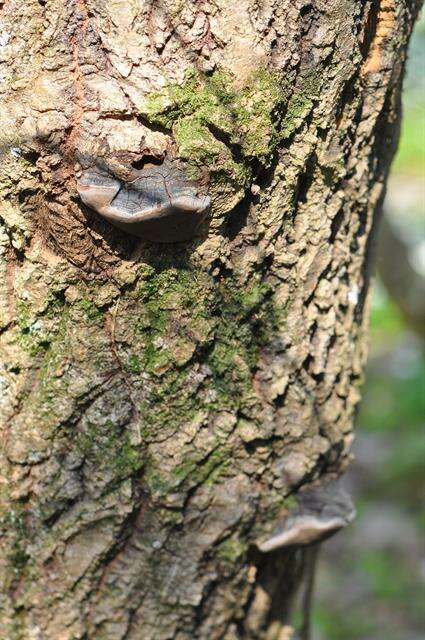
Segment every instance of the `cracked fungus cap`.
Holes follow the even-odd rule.
[[[77,180],[77,190],[83,203],[113,224],[128,233],[152,242],[167,243],[185,241],[195,236],[210,207],[210,197],[199,193],[199,186],[194,182],[188,180],[180,169],[165,164],[142,169],[136,172],[134,180],[130,182],[124,182],[97,167],[84,170]]]
[[[288,515],[278,522],[271,536],[266,539],[257,542],[257,546],[261,552],[270,552],[283,547],[304,546],[320,542],[345,527],[354,519],[356,512],[350,496],[343,490],[338,482],[329,482],[322,486],[315,487],[300,493],[297,497],[297,505],[289,511]]]

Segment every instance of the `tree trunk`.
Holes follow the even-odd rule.
[[[12,640],[282,639],[291,637],[291,606],[306,563],[306,554],[296,546],[259,550],[305,488],[339,475],[349,459],[352,424],[364,362],[369,259],[373,230],[396,138],[401,82],[408,38],[419,4],[416,0],[183,0],[68,0],[6,0],[0,3],[0,71],[2,160],[0,173],[2,298],[1,317],[3,459],[1,569],[5,586],[1,600],[0,637]]]

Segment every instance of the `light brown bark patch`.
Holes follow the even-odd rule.
[[[376,73],[381,69],[382,63],[382,55],[385,44],[395,25],[395,16],[396,8],[394,0],[381,0],[378,11],[376,30],[375,35],[371,44],[367,58],[363,67],[363,74],[372,73]]]

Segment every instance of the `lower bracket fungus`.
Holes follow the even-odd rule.
[[[297,497],[297,503],[283,519],[279,521],[271,536],[263,540],[257,542],[257,546],[261,552],[270,552],[280,548],[304,546],[319,543],[348,525],[354,518],[356,512],[350,496],[341,488],[337,482],[330,482],[322,486],[315,487],[299,493]]]

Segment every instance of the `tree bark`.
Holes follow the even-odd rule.
[[[202,0],[113,0],[8,0],[0,3],[1,222],[2,504],[0,636],[9,640],[289,639],[293,597],[303,574],[305,552],[295,547],[260,553],[256,542],[266,539],[302,489],[339,475],[347,464],[365,354],[369,262],[376,218],[397,136],[401,81],[408,39],[420,3],[414,0]],[[79,197],[78,181],[90,165],[120,180],[129,203],[132,175],[158,175],[166,163],[184,172],[186,189],[199,190],[212,204],[193,236],[182,242],[162,243],[121,231]],[[187,213],[175,207],[172,212],[184,227]],[[159,236],[171,230],[161,221]]]

